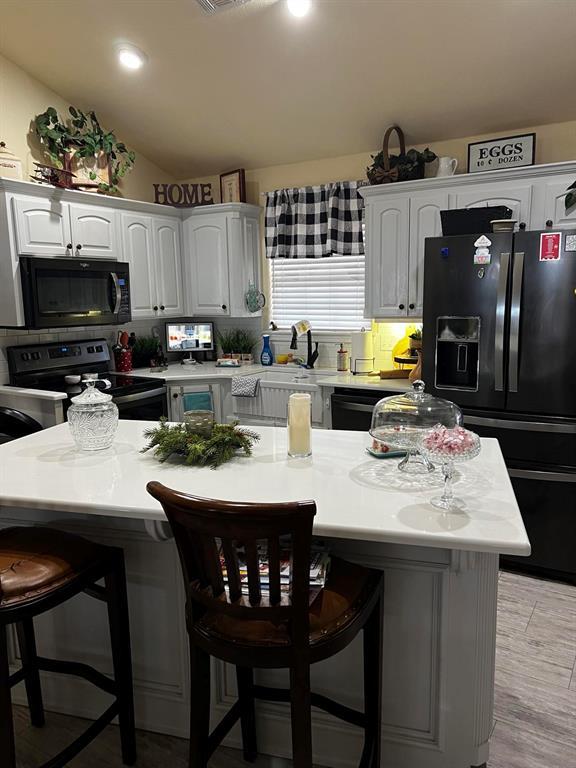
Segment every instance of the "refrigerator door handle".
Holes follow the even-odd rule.
[[[463,420],[465,425],[471,425],[522,431],[535,432],[542,432],[568,434],[572,434],[576,435],[576,424],[566,423],[561,423],[528,421],[510,420],[489,417],[468,415],[464,414]]]
[[[508,471],[510,476],[514,478],[540,481],[551,482],[576,483],[576,473],[550,472],[546,471],[514,469],[510,468]]]
[[[495,332],[495,391],[504,391],[504,340],[505,322],[506,300],[510,257],[510,253],[501,253],[500,264],[500,269],[498,281]]]
[[[521,298],[525,255],[523,251],[514,254],[514,258],[510,323],[509,364],[509,391],[514,393],[518,392],[519,367],[519,345],[521,310]]]

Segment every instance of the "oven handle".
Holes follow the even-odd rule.
[[[563,433],[568,434],[576,434],[576,424],[558,424],[543,422],[516,421],[493,418],[472,416],[464,415],[463,419],[465,424],[524,431],[537,432]]]
[[[510,477],[522,479],[553,482],[576,483],[576,473],[571,473],[553,472],[532,470],[512,469],[508,470]]]
[[[337,407],[338,409],[345,410],[367,412],[372,412],[374,408],[374,405],[367,405],[350,402],[335,401],[337,402],[333,402],[333,406]]]
[[[119,313],[121,305],[122,293],[120,284],[118,276],[116,272],[110,272],[110,276],[113,282],[115,289],[115,294],[116,298],[115,305],[113,309],[113,314],[117,315]]]
[[[117,404],[123,404],[148,399],[162,395],[167,393],[167,387],[163,387],[152,390],[149,390],[144,392],[131,394],[118,397],[114,397],[113,401]]]

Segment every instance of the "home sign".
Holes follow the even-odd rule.
[[[212,195],[212,184],[208,183],[194,184],[181,183],[181,184],[165,184],[154,184],[155,203],[159,204],[185,208],[206,205],[210,205],[214,203]]]
[[[472,143],[468,145],[468,172],[470,173],[534,165],[535,159],[535,151],[536,133],[506,137],[492,140]]]

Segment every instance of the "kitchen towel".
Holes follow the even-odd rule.
[[[232,379],[232,387],[231,385],[232,396],[239,397],[256,397],[259,391],[260,379],[258,376],[237,376]]]

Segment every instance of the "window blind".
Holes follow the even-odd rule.
[[[356,330],[367,324],[364,318],[364,295],[365,261],[363,254],[351,256],[334,255],[324,259],[270,259],[271,281],[271,317],[279,328],[289,328],[297,321],[303,319],[310,320],[313,330]]]

